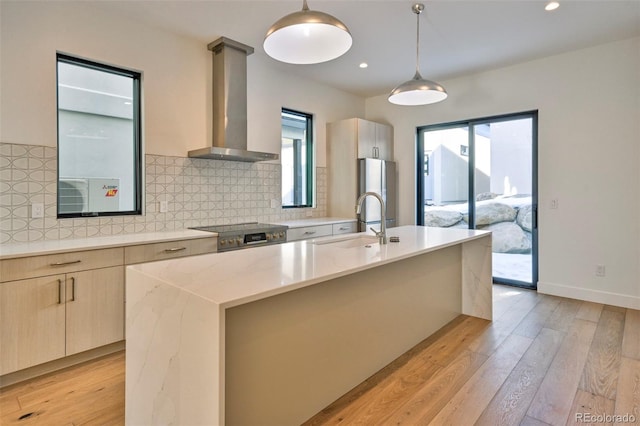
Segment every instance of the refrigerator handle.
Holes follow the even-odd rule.
[[[386,163],[383,161],[381,164],[381,182],[382,184],[380,194],[384,201],[386,206],[387,200],[387,189],[386,168]]]

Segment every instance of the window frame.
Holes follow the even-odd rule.
[[[314,203],[313,181],[314,171],[313,159],[314,161],[313,150],[313,115],[311,114],[283,107],[281,111],[281,121],[283,114],[292,115],[306,119],[306,128],[305,133],[306,137],[304,143],[306,146],[306,170],[303,171],[306,178],[306,183],[305,187],[307,195],[307,203],[296,202],[296,195],[294,195],[294,204],[288,205],[282,204],[282,209],[299,208],[312,208]],[[301,176],[296,176],[295,172],[296,164],[301,164],[302,156],[300,155],[301,147],[301,143],[296,147],[294,143],[294,186],[293,188],[294,194],[302,189]],[[281,195],[281,203],[282,201],[282,193]]]
[[[57,173],[56,186],[57,190],[56,199],[56,214],[58,219],[71,218],[80,218],[114,216],[120,216],[143,215],[143,160],[142,137],[142,72],[115,66],[60,52],[56,52],[56,125]],[[134,161],[132,165],[134,180],[134,210],[118,211],[61,213],[59,207],[60,179],[60,111],[58,64],[65,63],[114,74],[131,78],[133,85],[133,106],[133,151]]]

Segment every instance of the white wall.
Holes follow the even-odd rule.
[[[144,125],[146,153],[162,155],[186,156],[188,150],[201,148],[211,144],[211,52],[200,42],[130,20],[122,16],[112,16],[86,2],[0,2],[0,63],[1,67],[0,80],[0,142],[56,146],[56,51],[62,52],[143,72]],[[325,122],[364,115],[364,99],[302,78],[282,74],[270,68],[270,59],[257,53],[248,57],[248,149],[275,152],[280,150],[280,111],[283,106],[314,114],[317,146],[316,166],[325,167]]]
[[[400,107],[389,104],[384,96],[367,99],[366,119],[387,121],[395,127],[395,156],[400,170],[400,224],[415,223],[415,134],[417,126],[530,110],[539,110],[539,228],[540,291],[584,299],[640,308],[640,238],[638,213],[640,204],[640,37],[589,48],[461,78],[442,82],[450,96],[442,103],[421,107]],[[595,277],[595,264],[606,264],[606,277]],[[550,210],[550,200],[559,199],[559,210]]]
[[[492,123],[490,127],[490,139],[485,139],[487,152],[490,157],[489,167],[484,172],[490,175],[490,192],[507,195],[522,194],[531,194],[532,190],[531,137],[532,133],[531,128],[532,122],[531,118],[522,120]]]
[[[433,181],[433,202],[437,205],[442,205],[442,203],[465,203],[468,199],[468,156],[464,156],[460,154],[460,146],[467,144],[468,139],[462,139],[467,136],[466,132],[449,133],[450,139],[442,138],[442,142],[433,152],[430,163],[433,170],[431,174]]]

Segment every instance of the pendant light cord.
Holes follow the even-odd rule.
[[[420,30],[419,32],[420,25],[419,21],[420,15],[419,13],[416,13],[417,24],[416,39],[416,75],[419,75],[419,38]]]
[[[416,16],[417,21],[416,42],[416,73],[414,79],[418,80],[422,79],[419,70],[419,55],[420,37],[419,39],[420,33],[420,15],[424,9],[424,5],[419,3],[413,5],[412,9]]]

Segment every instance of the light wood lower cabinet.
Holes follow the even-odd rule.
[[[108,268],[0,283],[0,375],[9,373],[98,347],[123,340],[124,336],[124,266]]]
[[[336,235],[349,233],[353,233],[357,232],[357,225],[356,221],[351,221],[353,222],[349,222],[334,224],[332,229],[333,231],[333,235]]]
[[[127,246],[124,253],[126,265],[169,259],[173,258],[217,252],[217,238],[213,237],[204,238],[147,244]]]
[[[306,227],[290,228],[287,231],[287,240],[288,242],[334,235],[344,234],[346,233],[357,232],[357,225],[355,221],[341,223],[310,226]]]
[[[66,283],[66,356],[71,355],[124,339],[124,266],[119,266],[102,269],[78,272],[67,276]]]
[[[287,230],[287,242],[315,238],[332,235],[332,225],[328,224],[329,225],[320,225],[304,227],[295,228],[291,228]]]
[[[184,256],[216,252],[216,237],[204,238],[121,247],[62,253],[0,260],[0,376],[121,341],[125,339],[125,265]]]
[[[65,356],[65,331],[64,274],[46,277],[0,283],[0,375],[15,371]]]
[[[64,253],[24,257],[4,260],[0,261],[0,281],[4,282],[22,279],[40,277],[58,274],[63,274],[80,271],[123,265],[123,247],[115,248],[101,249],[82,251],[72,251]]]
[[[1,280],[0,285],[0,376],[119,341],[124,340],[124,251],[121,247],[10,259],[0,261]]]

